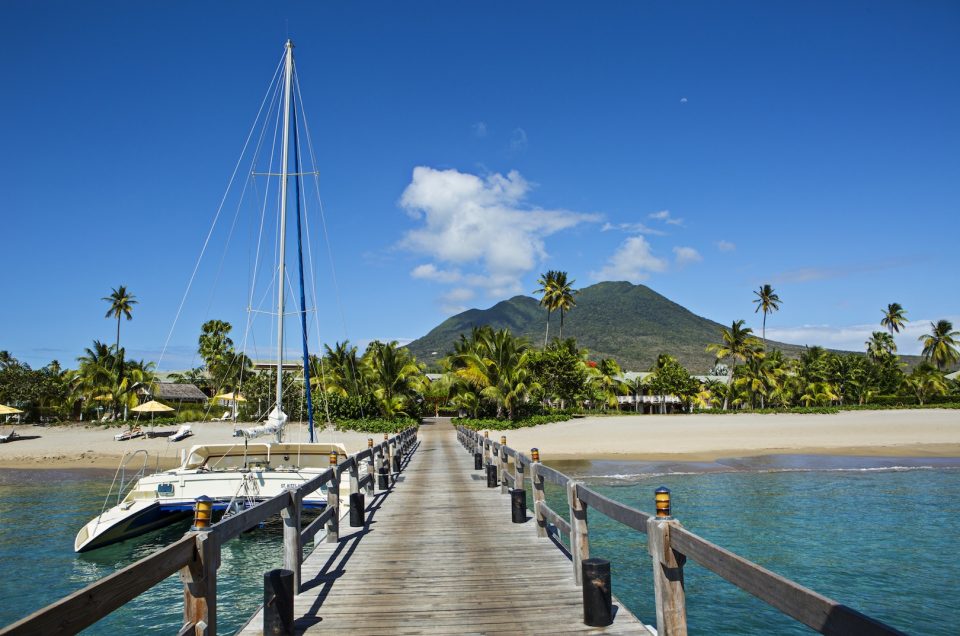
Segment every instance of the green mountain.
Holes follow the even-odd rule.
[[[564,317],[563,337],[574,337],[580,346],[589,349],[591,359],[615,358],[625,370],[637,371],[650,369],[659,353],[668,353],[677,357],[692,373],[705,373],[714,366],[714,356],[705,351],[707,344],[718,341],[722,325],[697,315],[645,286],[622,282],[603,282],[580,290],[576,298],[577,306]],[[417,359],[430,365],[451,351],[453,342],[463,333],[468,334],[474,326],[489,325],[495,329],[508,328],[515,334],[526,338],[535,345],[542,346],[546,324],[546,313],[534,297],[516,296],[485,310],[471,309],[448,319],[421,338],[407,345]],[[768,346],[782,349],[785,354],[796,357],[804,347],[770,341]],[[552,315],[550,331],[551,338],[559,333],[559,314]]]

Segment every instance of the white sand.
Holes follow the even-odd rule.
[[[170,467],[179,463],[179,450],[197,444],[228,443],[243,443],[242,439],[232,437],[233,424],[228,422],[191,423],[194,435],[180,442],[170,442],[165,438],[141,438],[120,442],[114,440],[114,435],[124,430],[124,427],[105,428],[97,426],[70,425],[66,426],[20,426],[0,425],[0,433],[5,434],[14,429],[24,438],[0,445],[0,467],[36,468],[69,467],[116,468],[124,452],[145,449],[150,453],[152,463],[159,454],[162,466]],[[318,441],[343,443],[350,453],[366,449],[368,434],[325,430],[318,433]],[[286,441],[307,440],[306,425],[288,422]],[[178,426],[163,426],[155,430],[175,431]],[[383,435],[372,435],[376,443],[383,440]]]
[[[490,433],[493,438],[505,434],[511,447],[523,449],[540,447],[542,459],[578,459],[714,460],[719,458],[791,453],[843,455],[960,457],[960,410],[932,409],[922,410],[849,411],[830,415],[796,414],[660,415],[589,417],[532,428]],[[40,468],[59,467],[115,468],[124,452],[143,448],[162,458],[161,466],[175,466],[181,449],[197,444],[234,442],[231,423],[193,423],[194,436],[175,444],[160,438],[115,442],[113,436],[122,429],[78,426],[16,427],[17,433],[27,438],[0,445],[0,467]],[[326,430],[319,433],[319,441],[343,442],[350,453],[364,449],[369,434]],[[306,427],[292,422],[287,427],[288,441],[306,440]],[[10,425],[0,425],[0,433],[9,433]],[[382,434],[371,436],[379,443]]]
[[[848,411],[835,414],[791,414],[655,415],[591,417],[537,427],[504,432],[490,431],[491,437],[507,434],[509,446],[522,449],[539,447],[542,459],[631,459],[664,460],[680,459],[709,461],[721,458],[785,453],[839,455],[960,457],[960,409]]]

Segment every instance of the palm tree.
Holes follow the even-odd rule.
[[[479,396],[493,403],[496,407],[497,418],[502,417],[505,410],[508,418],[513,419],[517,407],[528,399],[530,392],[540,388],[533,376],[530,360],[531,351],[528,344],[522,339],[514,337],[507,328],[496,332],[488,328],[475,331],[470,350],[454,355],[451,365],[456,376],[477,390]]]
[[[567,272],[560,271],[555,273],[556,275],[554,285],[554,308],[560,312],[560,327],[559,336],[562,340],[562,332],[565,312],[570,311],[576,304],[574,297],[578,292],[571,287],[576,281],[567,281]]]
[[[130,293],[123,284],[117,288],[112,289],[112,293],[108,296],[101,299],[111,304],[105,318],[115,317],[117,320],[117,326],[116,349],[119,353],[120,327],[120,320],[121,316],[125,316],[128,321],[132,319],[132,306],[138,303],[134,295]]]
[[[947,320],[940,320],[936,323],[931,323],[931,334],[920,336],[919,340],[923,342],[924,347],[922,351],[923,356],[934,363],[941,372],[951,365],[955,364],[960,358],[960,353],[957,349],[958,343],[956,339],[960,336],[960,332],[954,331],[952,323]]]
[[[880,324],[887,328],[891,336],[895,333],[898,333],[904,327],[907,320],[905,316],[906,313],[903,307],[898,303],[890,303],[883,312],[883,317]]]
[[[547,309],[547,319],[544,343],[545,348],[548,342],[550,319],[551,314],[556,308],[556,283],[559,272],[553,270],[549,270],[545,273],[541,274],[537,282],[541,286],[536,290],[534,290],[533,294],[543,294],[539,304]]]
[[[728,365],[727,387],[728,391],[724,398],[723,409],[727,410],[729,395],[729,389],[732,384],[735,369],[738,361],[743,362],[759,354],[759,343],[756,338],[752,336],[752,329],[743,327],[745,320],[737,320],[732,322],[731,329],[723,329],[721,342],[708,344],[706,351],[714,353],[718,361],[727,358],[732,359],[732,365]]]
[[[875,331],[865,343],[867,356],[875,362],[879,362],[885,358],[896,353],[897,347],[892,335],[888,333],[880,331]]]
[[[764,349],[766,349],[765,329],[765,325],[767,314],[779,310],[781,300],[770,284],[764,284],[754,293],[757,298],[753,301],[757,306],[754,313],[762,311],[763,315],[762,338],[763,336]]]
[[[413,400],[422,387],[424,379],[421,367],[405,347],[400,347],[396,341],[385,343],[375,340],[369,346],[363,357],[364,370],[368,383],[384,417],[392,418],[398,415],[409,415]]]

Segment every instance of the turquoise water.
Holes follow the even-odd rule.
[[[650,511],[655,487],[666,484],[673,492],[674,514],[685,526],[708,539],[837,600],[912,634],[955,634],[960,621],[960,607],[952,601],[960,586],[960,462],[945,462],[843,458],[764,458],[719,464],[665,465],[633,462],[567,462],[556,467],[582,477],[606,495]],[[11,622],[128,564],[183,534],[186,523],[86,554],[74,555],[71,544],[77,529],[100,510],[113,473],[87,470],[0,471],[0,587],[0,626]],[[753,634],[799,634],[811,632],[690,561],[685,570],[690,633]],[[261,602],[263,572],[282,563],[281,533],[267,529],[249,534],[224,546],[218,580],[220,633],[236,632]],[[590,516],[591,554],[612,560],[615,593],[630,610],[651,624],[654,620],[650,561],[643,536],[595,514]],[[180,627],[182,612],[182,588],[176,575],[85,631],[89,634],[111,634],[136,628],[139,633],[169,634]],[[553,508],[565,511],[564,494],[548,486],[548,497]]]
[[[790,579],[911,634],[956,634],[960,619],[960,606],[954,599],[960,588],[960,468],[955,460],[893,460],[854,458],[788,458],[757,458],[720,465],[688,465],[675,468],[707,472],[655,475],[658,466],[637,463],[571,462],[556,467],[570,474],[577,473],[606,496],[652,512],[654,490],[662,484],[672,490],[673,514],[686,527],[709,540]],[[689,560],[684,575],[690,633],[753,634],[808,634],[814,632],[773,609]],[[591,555],[612,561],[614,594],[645,622],[655,623],[650,561],[644,537],[596,513],[589,517]],[[565,494],[548,486],[548,501],[555,510],[566,510]]]

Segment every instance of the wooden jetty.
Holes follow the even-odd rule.
[[[0,635],[75,634],[178,571],[184,587],[183,623],[179,636],[217,634],[217,573],[221,544],[279,513],[284,526],[284,566],[291,595],[271,597],[266,613],[275,628],[279,605],[292,610],[292,634],[341,631],[360,634],[519,633],[583,633],[687,635],[684,563],[694,561],[789,616],[823,634],[892,635],[901,632],[759,566],[688,531],[670,515],[669,491],[658,488],[654,514],[648,514],[610,499],[540,462],[536,448],[527,454],[481,433],[430,419],[419,428],[405,431],[344,459],[332,455],[333,466],[315,479],[203,530],[188,532],[183,538],[3,629]],[[610,595],[609,563],[590,557],[589,515],[600,514],[645,535],[652,567],[657,631],[644,625]],[[327,483],[327,509],[307,524],[301,520],[301,499]],[[246,636],[264,634],[264,608],[260,609],[239,633]],[[339,501],[340,480],[349,478],[351,529],[341,528],[349,503]],[[552,510],[544,493],[555,487],[567,496],[565,511]],[[528,519],[525,497],[529,490],[533,515]],[[304,547],[312,541],[315,548],[304,559]]]
[[[582,591],[571,576],[571,562],[552,541],[538,539],[533,520],[525,524],[511,524],[511,499],[502,495],[500,488],[487,488],[486,479],[473,470],[474,458],[463,451],[450,424],[421,425],[417,451],[412,455],[394,492],[375,498],[366,525],[350,534],[342,533],[338,544],[320,544],[302,565],[302,592],[294,598],[297,633],[357,633],[423,634],[458,633],[540,633],[544,632],[634,634],[651,633],[621,605],[610,628],[585,627],[582,614]],[[262,635],[262,609],[239,634],[246,636]]]

